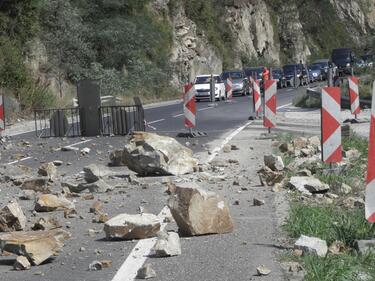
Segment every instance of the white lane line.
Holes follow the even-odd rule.
[[[146,123],[148,124],[152,124],[160,122],[165,121],[165,119],[158,119],[160,120],[156,120],[149,122]]]
[[[138,270],[141,268],[150,254],[158,238],[151,238],[149,239],[143,239],[138,242],[135,246],[130,254],[117,272],[115,276],[113,277],[112,281],[132,281],[136,278]],[[160,230],[162,230],[166,227],[167,223],[164,223],[164,218],[170,214],[170,211],[167,205],[161,211],[158,216],[160,217],[162,223],[161,224]]]
[[[208,107],[206,108],[198,109],[198,111],[204,111],[205,110],[212,109],[212,107]]]
[[[290,103],[277,107],[277,109],[281,109],[289,106],[293,104],[291,103]]]
[[[12,165],[23,161],[33,158],[31,157],[27,157],[14,161],[7,163],[7,165]]]
[[[207,160],[207,163],[211,162],[217,155],[218,152],[230,141],[238,134],[249,125],[254,121],[248,121],[246,124],[239,128],[235,130],[227,136],[221,144],[221,145],[216,147],[212,150],[212,154],[210,156]]]
[[[175,115],[174,114],[173,118],[176,118],[184,115],[184,113],[179,114]]]

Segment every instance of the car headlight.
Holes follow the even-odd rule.
[[[346,67],[350,67],[351,65],[352,64],[348,63],[347,62]]]

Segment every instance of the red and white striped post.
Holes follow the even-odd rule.
[[[253,99],[254,111],[256,115],[256,117],[259,117],[259,114],[262,110],[262,104],[260,90],[260,85],[259,81],[255,80],[253,80]]]
[[[184,93],[183,97],[184,103],[184,117],[185,115],[184,121],[185,127],[189,129],[190,133],[193,130],[191,129],[196,127],[196,99],[195,101],[196,92],[195,87],[190,83],[184,85]]]
[[[330,164],[337,163],[342,161],[342,153],[341,130],[340,116],[341,110],[341,89],[338,87],[326,87],[322,89],[322,103],[321,114],[322,146],[322,161]]]
[[[264,114],[263,123],[264,127],[268,128],[268,132],[270,133],[271,128],[277,127],[276,126],[276,103],[277,85],[277,81],[275,80],[266,80],[265,82],[264,80],[265,102],[265,110]]]
[[[368,160],[367,177],[366,181],[367,185],[366,189],[365,208],[365,215],[367,220],[372,223],[375,223],[375,81],[373,85],[372,98],[371,114],[370,133],[369,139],[368,156]]]
[[[230,101],[232,101],[233,93],[233,83],[231,78],[227,78],[226,88],[227,94],[227,99]]]
[[[0,133],[5,130],[5,115],[3,95],[0,95]]]
[[[357,119],[357,114],[361,113],[360,112],[359,92],[359,80],[358,78],[354,76],[350,76],[349,78],[348,76],[349,86],[349,92],[351,108],[351,112]]]

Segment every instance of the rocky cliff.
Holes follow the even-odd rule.
[[[231,59],[225,61],[222,53],[207,39],[205,27],[188,16],[183,1],[173,0],[178,3],[171,12],[169,0],[156,0],[153,7],[167,15],[173,27],[173,44],[171,61],[175,66],[174,84],[193,77],[198,73],[213,72],[219,72],[224,68],[239,68],[245,65],[260,63],[271,63],[277,65],[281,63],[293,62],[321,56],[328,57],[332,48],[347,45],[355,49],[363,47],[365,38],[375,34],[375,2],[363,0],[300,1],[296,0],[278,1],[247,0],[215,1],[214,8],[222,10],[213,14],[216,25],[229,28],[232,36],[230,47]],[[221,40],[227,40],[224,36]]]

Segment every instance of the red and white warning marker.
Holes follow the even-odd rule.
[[[228,100],[232,100],[233,94],[233,83],[231,78],[228,78],[227,81],[226,86],[227,98]]]
[[[340,115],[341,113],[341,89],[337,87],[326,87],[322,89],[322,100],[321,119],[322,141],[322,161],[326,163],[337,163],[342,161],[342,148]]]
[[[267,80],[264,82],[265,98],[265,110],[264,114],[263,123],[264,127],[268,128],[272,128],[276,127],[276,103],[277,85],[277,81],[275,80]]]
[[[365,206],[365,215],[367,220],[372,223],[375,223],[375,81],[373,85],[372,100],[371,113],[370,134],[369,138],[368,159],[367,177],[366,181],[367,185],[366,189]]]
[[[4,130],[5,128],[5,121],[4,106],[3,97],[4,96],[0,95],[0,132]]]
[[[195,87],[190,83],[184,85],[184,93],[183,97],[184,101],[184,112],[185,120],[184,122],[186,127],[190,129],[195,128],[196,124],[196,99],[195,101],[196,92]]]
[[[359,80],[357,77],[351,76],[349,78],[348,76],[349,86],[349,90],[351,109],[351,113],[355,115],[359,114],[360,112],[359,93]]]
[[[253,96],[254,110],[257,115],[262,111],[262,106],[260,91],[260,82],[256,80],[253,79],[252,83],[253,91]]]

